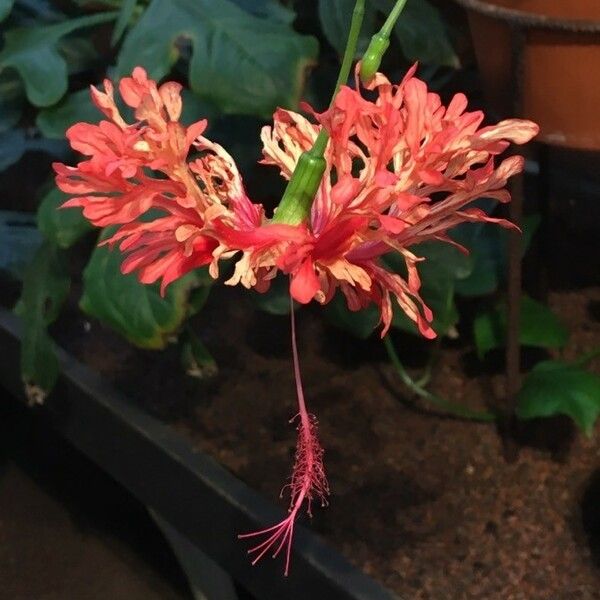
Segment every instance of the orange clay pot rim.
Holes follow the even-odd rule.
[[[524,29],[531,28],[555,30],[578,33],[600,33],[600,21],[593,20],[573,19],[558,19],[514,9],[510,9],[487,2],[484,0],[455,0],[455,2],[467,9],[495,19],[502,20]]]

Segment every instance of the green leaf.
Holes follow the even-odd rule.
[[[98,66],[98,53],[92,39],[80,37],[69,36],[59,40],[57,47],[59,54],[66,60],[68,75],[71,76],[81,74],[87,75],[86,71]]]
[[[73,19],[52,25],[16,28],[6,32],[4,48],[0,53],[0,71],[10,66],[18,72],[24,83],[27,97],[31,103],[37,106],[48,106],[58,101],[67,92],[67,64],[57,47],[61,38],[79,29],[110,21],[115,17],[115,13],[100,13]]]
[[[544,348],[559,348],[564,346],[568,339],[568,331],[558,318],[549,308],[527,296],[522,296],[520,319],[521,326],[519,338],[522,345]],[[474,337],[478,356],[481,360],[486,353],[505,344],[507,328],[507,309],[505,301],[490,310],[477,316],[474,322]]]
[[[408,60],[457,68],[461,65],[453,48],[443,19],[438,9],[426,0],[408,0],[395,26],[395,33],[404,54]],[[395,0],[377,0],[377,5],[386,15],[390,12]]]
[[[328,41],[341,56],[343,54],[348,36],[355,0],[319,0],[318,10],[321,27]],[[367,48],[371,37],[374,32],[374,28],[376,12],[371,4],[367,4],[357,48],[357,56],[361,56]]]
[[[399,41],[405,56],[412,61],[418,60],[424,63],[446,66],[456,68],[460,67],[460,62],[451,44],[446,27],[438,9],[425,0],[409,0],[395,27],[395,33]]]
[[[26,392],[31,403],[41,403],[55,384],[59,371],[59,367],[54,344],[47,331],[48,326],[55,321],[69,292],[70,284],[65,257],[62,251],[49,242],[45,242],[36,253],[25,274],[21,297],[14,311],[21,317],[23,324],[23,336],[21,350],[21,370]]]
[[[476,223],[464,223],[452,229],[449,236],[468,250],[471,269],[465,277],[456,278],[456,293],[466,296],[477,296],[490,294],[497,289],[506,266],[506,234],[500,227],[487,225],[481,221]],[[490,215],[496,206],[496,202],[483,199],[475,204]]]
[[[57,4],[56,0],[18,0],[13,3],[14,12],[11,15],[18,24],[28,24],[32,22],[40,22],[51,23],[66,18],[63,12],[52,4]]]
[[[76,123],[83,122],[95,124],[105,117],[92,102],[89,89],[85,88],[67,95],[58,104],[39,110],[36,120],[36,124],[41,133],[47,138],[64,140],[66,132],[70,126]],[[182,124],[189,124],[194,120],[212,116],[207,112],[209,108],[206,103],[202,103],[188,90],[182,90],[183,108],[181,119]],[[120,113],[127,122],[133,120],[133,114],[130,108],[125,105],[117,94],[115,100]],[[204,112],[199,111],[204,108]]]
[[[20,160],[27,148],[26,139],[25,134],[23,130],[9,130],[0,134],[0,171],[2,171]]]
[[[136,8],[137,0],[122,0],[121,6],[115,25],[111,39],[111,45],[114,46],[119,42],[133,16]]]
[[[206,346],[198,336],[189,328],[188,328],[183,338],[181,346],[181,359],[185,372],[190,376],[199,379],[207,379],[215,376],[218,372],[218,366],[214,358]]]
[[[32,214],[13,211],[0,211],[0,270],[5,272],[18,279],[22,279],[26,268],[33,258],[43,239],[36,227],[34,218]]]
[[[101,119],[102,115],[91,101],[89,89],[83,89],[68,95],[57,104],[53,106],[40,110],[36,119],[36,125],[45,137],[53,139],[64,139],[66,131],[70,126],[78,122],[96,123]]]
[[[417,257],[424,258],[417,266],[422,282],[426,279],[462,279],[469,275],[472,267],[470,258],[453,246],[446,243],[435,241],[428,241],[412,246],[411,250]],[[384,256],[384,263],[395,272],[406,276],[406,266],[403,256],[395,251]]]
[[[431,325],[434,331],[439,335],[447,335],[450,337],[456,337],[457,335],[453,329],[458,322],[459,318],[458,310],[454,300],[455,290],[453,281],[449,279],[436,281],[429,280],[422,284],[421,295],[426,304],[433,312],[433,321]],[[395,306],[392,326],[406,332],[421,336],[415,323],[411,320],[408,317],[400,307]]]
[[[20,79],[13,73],[0,73],[0,133],[8,130],[15,126],[19,121],[21,117],[24,97],[23,88]]]
[[[182,113],[179,121],[184,125],[188,126],[194,122],[207,118],[211,123],[211,133],[213,121],[217,118],[218,111],[214,105],[208,101],[201,98],[193,92],[187,89],[182,89]],[[239,137],[239,131],[236,131],[236,135]]]
[[[546,417],[561,414],[571,417],[575,422],[589,437],[592,433],[595,422],[600,414],[600,377],[585,370],[580,367],[556,361],[545,361],[537,364],[534,368],[525,378],[518,396],[517,414],[520,419],[528,419]]]
[[[282,5],[276,0],[233,0],[234,3],[247,12],[261,18],[267,18],[285,24],[292,24],[296,16],[293,10]]]
[[[140,283],[135,274],[123,275],[120,270],[123,255],[116,249],[111,251],[106,245],[95,248],[83,275],[84,291],[80,303],[81,309],[87,314],[98,319],[118,332],[132,343],[142,348],[155,349],[164,348],[180,327],[187,316],[190,306],[190,291],[201,283],[201,277],[193,272],[169,286],[164,297],[161,296],[157,285],[145,285]],[[112,230],[105,230],[101,236],[101,241],[110,236]]]
[[[421,297],[433,312],[434,316],[432,327],[438,335],[447,335],[458,321],[459,316],[454,300],[456,281],[469,275],[472,266],[470,258],[452,246],[437,242],[425,242],[414,246],[411,250],[419,257],[426,258],[417,265],[421,281]],[[393,326],[406,332],[420,335],[414,322],[408,318],[400,308],[395,305],[394,309]],[[391,253],[384,258],[384,262],[395,272],[406,278],[407,273],[404,259],[397,253]]]
[[[255,305],[261,310],[270,314],[279,315],[285,315],[290,313],[289,278],[280,274],[272,283],[268,291],[264,293],[253,293],[251,297]]]
[[[28,138],[24,129],[13,129],[0,133],[0,171],[5,169],[18,162],[27,151],[35,151],[44,152],[58,157],[64,159],[66,150],[68,150],[68,146],[64,140],[51,140],[43,138]]]
[[[458,294],[469,297],[487,295],[497,290],[500,284],[504,280],[507,269],[507,248],[509,232],[503,228],[480,222],[478,223],[465,223],[453,229],[450,233],[450,237],[468,249],[472,267],[467,277],[456,279],[456,290]],[[531,243],[533,236],[539,225],[540,215],[534,214],[524,218],[522,225],[522,251],[524,255]],[[486,204],[483,208],[490,214],[494,206]]]
[[[116,10],[120,8],[123,0],[71,0],[75,5],[87,11],[97,10],[99,6],[112,10]],[[38,0],[32,0],[35,1],[40,1]]]
[[[336,327],[347,332],[360,339],[367,339],[374,331],[380,319],[380,314],[378,309],[373,304],[365,309],[355,312],[348,309],[345,298],[342,293],[337,293],[333,299],[324,308],[324,313],[328,321]]]
[[[207,267],[199,268],[194,271],[194,280],[195,285],[190,291],[188,302],[188,316],[194,315],[200,312],[208,300],[213,285],[216,281],[210,275]]]
[[[458,321],[459,316],[454,300],[454,291],[455,279],[468,275],[470,267],[469,259],[455,248],[438,242],[425,242],[411,248],[417,256],[427,258],[418,267],[421,280],[421,296],[434,313],[433,328],[439,335],[448,335]],[[342,294],[338,294],[324,309],[328,320],[336,326],[362,339],[366,338],[373,332],[380,320],[379,310],[373,306],[355,313],[348,309]],[[408,333],[420,335],[414,322],[408,318],[402,309],[395,303],[392,326]],[[406,277],[406,267],[403,257],[397,253],[390,253],[383,258],[383,262],[389,270]]]
[[[63,250],[69,248],[92,228],[88,221],[83,216],[81,210],[68,208],[64,209],[59,208],[70,196],[53,187],[43,198],[37,212],[37,223],[39,229],[47,239]]]
[[[0,0],[0,22],[4,20],[10,13],[12,9],[14,2],[14,0]]]
[[[305,68],[316,60],[317,44],[314,38],[297,34],[289,27],[271,20],[258,18],[246,12],[229,0],[153,0],[143,16],[127,35],[118,59],[117,70],[120,76],[129,73],[137,64],[146,67],[150,76],[157,80],[164,77],[181,55],[184,42],[191,43],[191,58],[189,64],[189,84],[200,97],[213,103],[224,113],[252,114],[269,117],[276,106],[296,107],[302,92]]]

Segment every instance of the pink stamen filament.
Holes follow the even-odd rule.
[[[293,300],[291,300],[291,330],[293,359],[298,408],[298,414],[289,421],[291,422],[299,415],[298,436],[294,468],[291,480],[283,489],[290,488],[290,503],[288,516],[278,524],[256,532],[238,535],[238,538],[249,538],[271,534],[264,540],[247,551],[254,556],[251,564],[255,565],[267,552],[276,547],[271,557],[276,558],[285,546],[286,550],[285,577],[289,572],[292,542],[296,517],[305,500],[307,500],[307,514],[311,515],[311,504],[314,496],[319,496],[324,507],[329,490],[322,463],[323,452],[316,436],[316,419],[307,412],[301,378],[296,333]]]

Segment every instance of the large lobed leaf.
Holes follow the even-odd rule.
[[[454,228],[450,233],[451,238],[468,249],[471,265],[470,273],[465,277],[458,277],[456,283],[456,291],[458,295],[470,297],[487,295],[496,291],[506,276],[508,259],[507,250],[509,231],[503,228],[480,223],[466,223]],[[539,225],[540,217],[537,213],[524,218],[521,226],[522,230],[521,247],[524,256]],[[495,203],[484,200],[476,203],[490,215],[494,207]]]
[[[137,0],[122,0],[118,16],[116,20],[111,39],[111,44],[116,45],[122,37],[130,22],[135,12],[136,8]]]
[[[600,413],[600,377],[587,371],[576,365],[572,365],[558,361],[545,361],[537,364],[534,368],[526,377],[518,396],[517,416],[522,419],[527,419],[545,417],[561,414],[571,417],[580,428],[588,435],[592,434],[594,425]]]
[[[434,313],[433,329],[440,335],[448,335],[458,320],[458,313],[454,300],[454,291],[455,281],[459,278],[467,276],[470,271],[470,260],[453,247],[435,242],[425,242],[412,248],[417,255],[427,259],[418,265],[422,286],[420,291],[424,300]],[[365,339],[371,335],[380,321],[380,310],[373,305],[359,311],[350,311],[342,294],[338,292],[335,297],[324,309],[325,316],[332,324],[361,339]],[[393,327],[419,336],[416,325],[406,315],[398,305],[394,303]],[[388,269],[406,277],[406,267],[402,256],[393,252],[384,257],[383,261]]]
[[[102,115],[92,102],[90,97],[90,93],[88,89],[82,89],[66,96],[58,103],[53,106],[40,110],[36,119],[36,125],[44,136],[51,139],[64,139],[66,131],[70,126],[78,122],[96,123],[101,119]]]
[[[255,305],[261,310],[267,313],[275,315],[285,315],[290,313],[291,306],[289,290],[289,279],[284,275],[280,274],[272,281],[268,290],[263,293],[252,293],[252,299]]]
[[[80,303],[81,309],[89,315],[98,319],[118,332],[132,343],[142,348],[157,349],[164,348],[193,308],[190,294],[194,288],[207,284],[207,280],[197,273],[193,272],[169,286],[163,298],[157,286],[140,284],[135,274],[123,275],[119,269],[124,256],[116,249],[112,250],[107,246],[99,246],[94,251],[83,275],[84,290]],[[112,230],[105,230],[100,239],[105,239],[110,236]]]
[[[10,67],[18,72],[23,81],[27,97],[31,103],[37,106],[48,106],[58,101],[67,92],[67,64],[64,58],[59,52],[57,46],[61,38],[79,29],[110,21],[115,17],[115,13],[101,13],[80,17],[55,24],[32,27],[22,27],[10,30],[5,33],[5,43],[0,55],[0,71]]]
[[[472,268],[472,262],[470,257],[466,256],[452,246],[437,242],[425,242],[410,248],[417,256],[426,259],[418,264],[418,269],[421,282],[420,295],[433,312],[434,316],[432,327],[438,335],[447,335],[456,324],[459,317],[454,299],[456,282],[468,276]],[[397,305],[394,309],[393,326],[409,333],[418,334],[417,327]],[[391,253],[384,258],[384,262],[390,266],[392,270],[406,277],[407,273],[402,256],[396,253]]]
[[[214,103],[224,113],[252,114],[268,117],[276,106],[296,107],[301,95],[305,69],[317,59],[317,43],[314,38],[295,33],[289,26],[270,19],[262,19],[250,14],[229,0],[153,0],[146,11],[126,37],[118,60],[117,71],[120,76],[130,72],[137,65],[145,66],[152,78],[160,79],[166,75],[183,52],[186,42],[191,43],[191,55],[189,67],[189,82],[192,89],[201,97]]]
[[[350,27],[355,0],[319,0],[318,9],[320,23],[327,40],[341,56],[344,51]],[[367,48],[371,37],[374,31],[376,12],[374,7],[371,3],[367,3],[360,35],[357,46],[357,56],[361,56]]]
[[[0,133],[4,132],[12,128],[19,122],[22,113],[23,95],[23,87],[21,82],[16,73],[0,73]]]
[[[14,2],[14,0],[0,0],[0,22],[4,20],[10,13],[12,9]]]
[[[233,0],[234,3],[253,15],[263,18],[268,18],[275,21],[287,24],[291,24],[295,18],[295,12],[289,8],[284,6],[277,0]]]
[[[4,272],[17,279],[22,280],[27,266],[44,240],[35,225],[34,217],[29,213],[10,211],[0,211],[0,272]]]
[[[68,249],[92,228],[89,222],[83,216],[80,210],[66,209],[59,208],[70,196],[64,193],[54,186],[43,198],[37,211],[37,223],[39,231],[43,233],[44,237],[61,249]]]
[[[568,339],[568,330],[549,308],[527,296],[523,296],[521,301],[519,342],[523,345],[544,348],[559,348],[564,346]],[[491,309],[477,316],[474,322],[474,338],[478,356],[481,360],[490,350],[501,347],[505,344],[507,333],[507,309],[506,304],[503,300]]]
[[[452,46],[448,32],[440,11],[426,0],[408,0],[395,26],[395,34],[406,58],[412,61],[420,61],[426,64],[455,67],[456,68],[460,66],[459,60]],[[376,5],[385,15],[389,14],[396,0],[375,0]]]
[[[324,308],[324,313],[327,320],[336,327],[360,339],[367,339],[374,331],[380,320],[380,314],[378,309],[373,305],[359,311],[351,311],[348,307],[345,299],[341,292],[337,292],[335,296]]]
[[[20,160],[26,152],[31,151],[44,152],[57,157],[62,160],[65,158],[68,147],[65,140],[53,140],[37,137],[28,137],[29,130],[21,129],[12,129],[0,133],[0,171],[3,171]]]
[[[55,384],[59,370],[54,344],[47,331],[48,326],[56,320],[69,291],[70,284],[65,257],[62,251],[50,242],[45,242],[37,251],[25,272],[21,297],[14,311],[21,317],[23,325],[23,336],[21,350],[21,372],[28,398],[31,403],[40,403]]]
[[[67,95],[58,103],[50,107],[45,108],[39,111],[36,120],[37,127],[46,138],[53,139],[63,139],[68,128],[77,122],[97,123],[104,118],[102,114],[91,101],[89,89],[85,88]],[[180,120],[182,124],[187,125],[204,118],[213,119],[215,115],[215,110],[213,106],[200,98],[189,90],[185,89],[182,91],[183,105],[182,114]],[[124,118],[128,121],[132,121],[134,117],[131,110],[117,97],[117,105]]]
[[[24,131],[20,129],[13,129],[0,133],[0,171],[2,171],[19,161],[27,149],[27,139]]]

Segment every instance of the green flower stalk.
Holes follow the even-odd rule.
[[[367,85],[379,70],[383,56],[389,47],[391,33],[396,22],[406,4],[407,0],[398,0],[390,13],[380,31],[373,35],[361,63],[360,77],[363,84]]]
[[[273,222],[294,225],[304,222],[308,217],[326,167],[324,155],[329,136],[322,128],[312,148],[302,154],[286,188],[278,208],[273,218]],[[379,69],[382,58],[389,46],[389,39],[394,26],[408,0],[398,0],[390,13],[380,31],[374,35],[362,59],[360,76],[363,83],[367,84]],[[365,10],[365,0],[357,0],[353,12],[350,30],[337,82],[330,103],[332,105],[340,88],[348,79],[356,50]]]
[[[322,128],[311,150],[302,154],[286,188],[272,222],[294,225],[301,223],[307,219],[314,199],[322,179],[326,166],[324,155],[329,137],[328,133]],[[353,12],[350,30],[340,70],[334,91],[330,103],[331,107],[341,86],[347,81],[355,55],[365,10],[365,0],[357,0]]]

